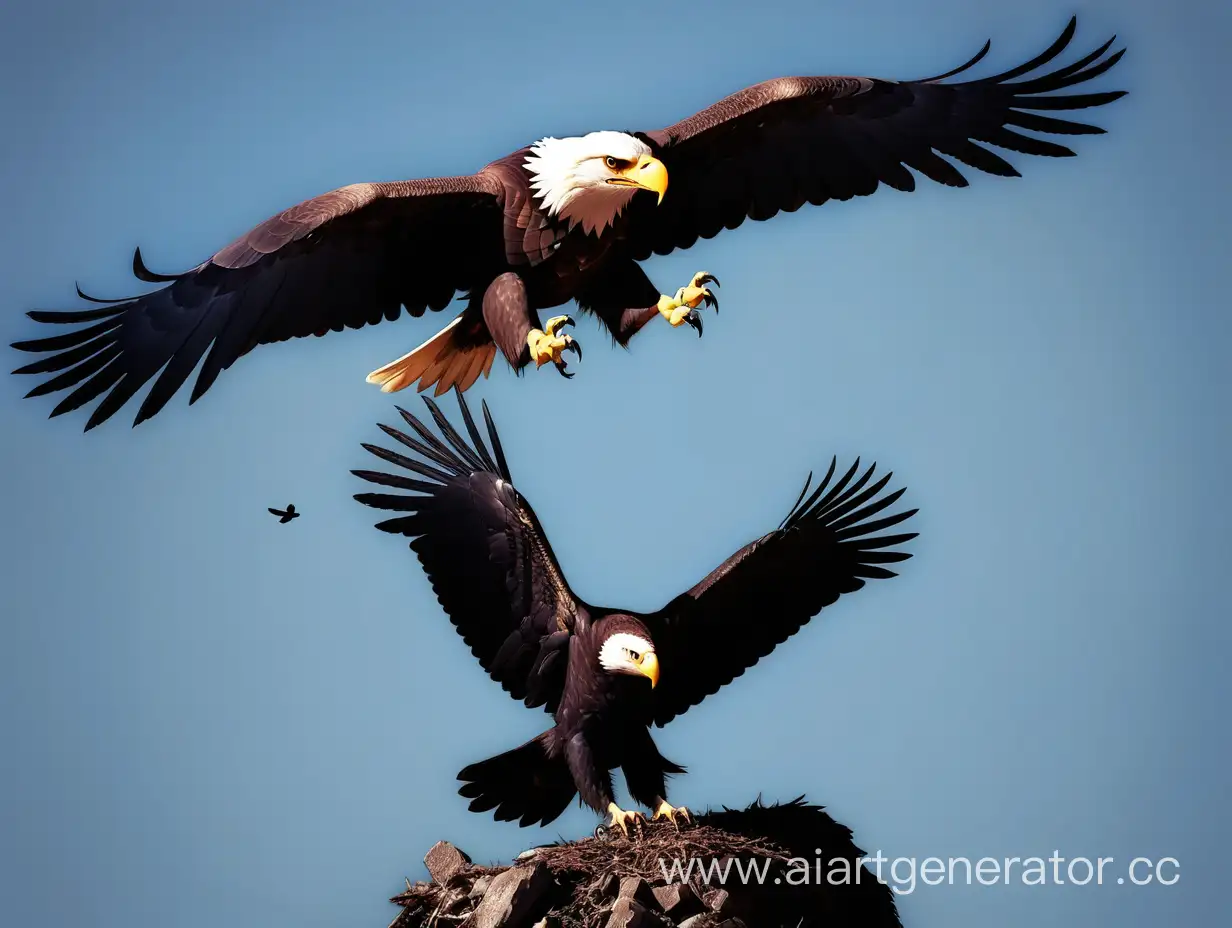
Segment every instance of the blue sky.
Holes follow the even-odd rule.
[[[1232,15],[1214,3],[906,3],[535,4],[239,3],[46,3],[0,11],[2,342],[35,335],[24,309],[73,306],[72,282],[105,296],[133,292],[127,264],[137,243],[154,269],[183,270],[281,207],[348,182],[467,172],[543,134],[664,126],[753,81],[791,73],[935,74],[994,37],[989,74],[1038,52],[1077,11],[1082,51],[1117,31],[1131,52],[1103,84],[1132,94],[1094,117],[1110,134],[1081,140],[1076,160],[1014,159],[1025,175],[805,209],[646,264],[661,289],[672,291],[701,268],[721,276],[723,309],[702,338],[655,323],[620,353],[592,321],[579,320],[586,357],[569,383],[547,370],[517,380],[501,366],[475,392],[491,402],[519,488],[533,501],[573,586],[588,600],[654,609],[783,517],[807,472],[835,455],[879,460],[907,484],[921,534],[902,576],[842,602],[742,679],[656,735],[665,754],[689,766],[672,797],[693,807],[808,794],[887,856],[1173,856],[1182,862],[1176,886],[925,887],[899,901],[908,926],[1182,923],[1215,916],[1227,825],[1227,604],[1229,326],[1222,270],[1227,244],[1229,130],[1222,74]],[[439,837],[488,860],[592,828],[596,817],[575,809],[541,832],[473,816],[453,791],[456,770],[536,734],[545,724],[484,678],[440,611],[410,553],[351,498],[377,421],[394,422],[393,402],[362,379],[433,332],[438,320],[404,322],[261,350],[241,360],[190,410],[183,395],[135,432],[124,415],[84,436],[81,417],[45,421],[52,403],[20,400],[29,383],[8,377],[1,392],[0,731],[0,884],[13,925],[382,925],[394,914],[386,901]],[[291,500],[305,517],[281,527],[264,510]]]

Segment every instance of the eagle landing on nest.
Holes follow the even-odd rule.
[[[688,818],[688,812],[667,802],[666,778],[685,769],[660,755],[649,728],[663,726],[750,669],[841,596],[861,589],[867,580],[895,577],[888,567],[912,556],[896,549],[916,533],[882,534],[910,518],[916,510],[890,511],[905,491],[884,492],[892,474],[873,479],[876,464],[861,470],[859,459],[839,476],[834,460],[815,489],[809,479],[781,526],[738,550],[705,578],[652,614],[592,605],[574,593],[529,502],[515,487],[485,402],[483,410],[491,449],[486,445],[459,390],[457,395],[469,445],[429,398],[424,397],[442,438],[409,413],[399,410],[414,436],[384,425],[381,429],[415,456],[364,444],[369,452],[415,476],[357,470],[356,477],[402,493],[370,492],[355,495],[358,502],[396,514],[376,527],[408,538],[442,606],[484,670],[514,698],[552,714],[554,726],[521,746],[461,770],[462,793],[473,811],[493,811],[498,820],[546,824],[559,817],[576,795],[626,833],[644,817],[616,806],[610,771],[621,768],[632,799],[660,818]]]

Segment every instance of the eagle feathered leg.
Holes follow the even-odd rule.
[[[668,820],[678,827],[683,823],[692,823],[692,817],[685,807],[673,807],[666,801],[667,787],[666,782],[667,776],[685,773],[685,768],[663,757],[648,730],[642,728],[627,742],[626,762],[622,765],[630,795],[639,804],[654,810],[652,821]]]
[[[554,364],[561,375],[570,379],[575,375],[567,371],[563,356],[564,351],[573,350],[581,361],[582,351],[580,344],[571,336],[558,334],[560,329],[567,325],[575,325],[574,320],[566,314],[550,318],[542,330],[532,328],[527,337],[527,344],[533,361],[539,368],[550,361]]]
[[[706,272],[697,272],[688,286],[680,288],[674,296],[661,295],[657,307],[660,314],[674,327],[687,324],[696,329],[700,338],[703,330],[702,319],[697,307],[703,304],[713,307],[718,313],[718,299],[705,284],[712,283],[717,287],[721,284],[713,275]]]
[[[566,743],[565,754],[574,783],[583,802],[597,811],[606,810],[611,816],[610,827],[619,829],[626,837],[641,834],[646,821],[645,815],[638,811],[625,811],[616,804],[613,796],[611,774],[600,761],[584,733],[579,731],[571,736]]]

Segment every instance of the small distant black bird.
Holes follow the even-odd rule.
[[[294,504],[288,504],[285,511],[276,509],[271,507],[267,510],[272,514],[280,517],[280,524],[284,524],[289,522],[294,519],[299,517],[301,513],[297,512]]]
[[[611,770],[622,768],[633,801],[654,810],[655,818],[689,818],[688,811],[667,803],[665,777],[685,770],[660,755],[648,728],[664,725],[744,673],[843,594],[862,589],[867,579],[896,576],[884,566],[907,560],[911,554],[893,549],[916,534],[878,534],[913,516],[915,509],[878,516],[900,499],[903,489],[881,495],[892,475],[871,480],[876,464],[859,473],[859,459],[834,483],[835,462],[810,494],[811,477],[780,527],[740,549],[703,580],[651,615],[590,605],[572,592],[532,507],[514,486],[486,402],[483,411],[493,453],[486,448],[460,392],[455,391],[473,447],[467,444],[430,399],[424,398],[445,442],[409,413],[398,410],[418,439],[381,424],[382,431],[416,454],[415,458],[365,443],[367,451],[424,479],[360,470],[353,472],[364,480],[414,494],[362,493],[354,497],[363,504],[399,513],[376,528],[408,537],[442,606],[483,668],[515,698],[553,714],[556,725],[520,747],[465,768],[458,776],[472,812],[495,810],[497,820],[548,824],[560,815],[576,795],[626,833],[644,816],[618,808],[613,798]]]

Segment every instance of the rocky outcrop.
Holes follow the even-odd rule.
[[[480,866],[447,842],[437,842],[424,858],[431,880],[411,884],[391,901],[402,908],[389,928],[673,928],[794,928],[845,926],[856,928],[901,928],[891,890],[858,862],[864,853],[852,843],[851,832],[802,798],[786,804],[766,806],[758,802],[743,810],[725,809],[700,815],[694,825],[651,824],[637,837],[603,833],[583,840],[529,849],[508,866]],[[816,861],[848,861],[860,878],[839,882],[814,878]]]

